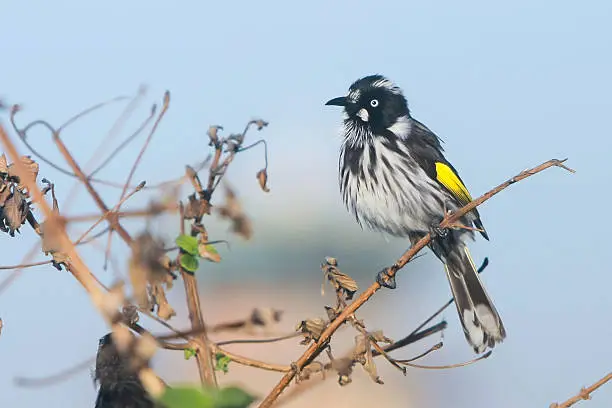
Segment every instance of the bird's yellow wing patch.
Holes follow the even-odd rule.
[[[436,179],[445,187],[459,200],[463,203],[466,204],[473,200],[466,187],[452,169],[447,165],[440,162],[435,162],[436,172]]]

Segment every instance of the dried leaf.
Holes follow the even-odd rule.
[[[379,343],[381,342],[390,344],[394,342],[393,340],[389,338],[384,335],[382,330],[378,330],[376,331],[370,332],[368,333],[371,339],[376,342]]]
[[[283,311],[270,308],[255,308],[252,312],[249,321],[252,325],[266,327],[271,327],[276,323],[280,322],[283,312]]]
[[[150,289],[151,297],[152,301],[157,308],[156,315],[157,313],[158,317],[164,320],[168,320],[172,317],[176,315],[176,312],[168,302],[166,296],[166,295],[161,283],[156,283],[151,285]]]
[[[150,309],[150,303],[148,295],[148,289],[147,270],[140,264],[136,262],[129,262],[129,275],[133,293],[133,297],[140,307],[144,309]]]
[[[270,191],[268,187],[267,186],[267,182],[268,178],[267,171],[266,169],[263,169],[258,172],[256,176],[259,182],[259,184],[261,188],[264,192],[268,192]]]
[[[191,194],[188,198],[188,203],[184,207],[183,219],[188,220],[194,219],[195,220],[201,219],[205,215],[210,213],[210,203],[206,200],[197,198],[195,194]]]
[[[353,359],[362,365],[364,369],[370,376],[375,383],[383,384],[383,382],[378,375],[376,366],[374,362],[372,353],[370,336],[367,334],[360,334],[355,337],[355,347],[353,353]]]
[[[122,313],[124,317],[124,318],[128,325],[132,325],[138,322],[139,320],[138,308],[134,305],[132,304],[128,304],[123,306]]]
[[[254,123],[256,124],[257,128],[257,130],[261,131],[264,127],[268,126],[269,123],[261,119],[257,119],[259,120],[255,120]]]
[[[245,134],[231,134],[225,141],[227,148],[228,152],[237,152],[244,142]]]
[[[216,126],[210,126],[207,132],[207,134],[210,140],[209,145],[215,145],[217,144],[219,139],[218,134],[219,131],[224,129],[222,128],[224,127],[215,125]]]
[[[247,240],[252,237],[252,227],[250,221],[243,212],[242,207],[237,199],[235,194],[232,189],[226,186],[226,202],[224,206],[218,208],[219,213],[222,218],[229,218],[232,222],[232,231],[238,234]]]
[[[337,292],[340,291],[345,294],[345,300],[351,300],[354,294],[359,289],[356,281],[346,274],[341,272],[337,267],[338,263],[336,259],[328,256],[325,263],[321,265],[322,270],[325,276]]]
[[[170,272],[164,266],[161,261],[166,256],[163,245],[160,240],[156,240],[147,230],[136,238],[132,246],[132,255],[129,262],[129,273],[135,299],[142,308],[149,308],[150,306],[147,289],[147,285],[165,281],[166,275]]]
[[[40,228],[42,239],[42,250],[46,255],[51,254],[62,252],[62,243],[60,233],[61,224],[60,226],[57,219],[50,221],[45,221],[40,224]]]
[[[0,187],[0,207],[4,206],[4,205],[6,201],[11,195],[11,191],[10,184],[8,184],[2,181]]]
[[[209,261],[218,263],[221,259],[220,255],[214,246],[211,244],[200,243],[198,246],[199,256]]]
[[[299,331],[303,333],[305,338],[300,344],[306,345],[312,341],[318,341],[322,333],[327,326],[328,322],[320,318],[314,318],[301,321],[296,327],[296,331]]]
[[[19,231],[19,229],[26,219],[29,207],[24,194],[19,189],[13,189],[12,195],[7,198],[4,204],[3,212],[4,218],[9,230],[9,235],[14,236],[14,231]]]
[[[336,258],[330,257],[326,257],[325,260],[326,264],[330,265],[331,266],[336,267],[338,266],[338,262]]]
[[[5,174],[9,173],[8,172],[8,167],[7,160],[5,154],[1,154],[3,155],[0,155],[0,173]]]
[[[322,379],[325,379],[325,366],[321,362],[315,361],[302,368],[302,369],[299,373],[299,381],[309,380],[313,374],[320,373],[322,374]]]
[[[343,386],[348,384],[352,382],[352,378],[353,368],[355,364],[355,360],[350,357],[344,357],[337,359],[332,359],[331,368],[336,371],[339,377],[338,380],[339,385]]]
[[[329,321],[330,320],[331,321],[335,320],[337,316],[341,313],[341,309],[328,306],[325,306],[325,309],[327,313]]]
[[[26,171],[27,176],[30,182],[35,182],[38,175],[39,167],[38,163],[32,160],[30,156],[22,156],[20,159]],[[16,170],[14,163],[8,166],[8,173],[9,177],[16,179],[20,179],[17,175]],[[20,180],[18,187],[21,190],[25,189],[27,184],[27,180]]]

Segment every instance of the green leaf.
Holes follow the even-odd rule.
[[[255,399],[255,397],[240,388],[236,387],[227,387],[219,390],[216,396],[214,406],[216,408],[247,408]]]
[[[232,360],[227,356],[222,353],[216,353],[215,358],[216,361],[215,370],[224,372],[225,373],[229,372],[229,364]]]
[[[185,360],[188,360],[196,355],[196,350],[192,348],[188,348],[184,349],[184,356]]]
[[[160,402],[167,408],[215,408],[215,403],[214,398],[211,392],[197,388],[185,386],[187,387],[167,387],[160,399]]]
[[[180,263],[183,268],[188,271],[193,273],[197,270],[199,266],[199,262],[197,258],[190,254],[186,253],[181,255],[180,259]]]
[[[183,234],[176,238],[175,242],[179,248],[180,248],[185,252],[194,256],[198,255],[198,243],[197,239],[198,238]]]

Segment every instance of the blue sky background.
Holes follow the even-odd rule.
[[[225,223],[210,221],[210,232],[233,241],[232,251],[221,250],[225,260],[202,275],[202,292],[213,297],[229,285],[265,285],[268,303],[275,303],[274,290],[308,296],[318,293],[321,278],[317,267],[325,255],[334,255],[363,288],[371,282],[374,273],[400,255],[407,243],[360,230],[343,208],[337,190],[338,129],[342,114],[322,103],[344,93],[354,79],[372,73],[384,73],[403,87],[414,115],[443,137],[447,154],[475,196],[524,169],[551,158],[569,157],[574,176],[555,168],[518,184],[486,204],[480,211],[492,241],[472,244],[475,257],[489,256],[491,263],[483,278],[508,330],[508,337],[489,360],[467,368],[448,371],[414,371],[407,380],[390,370],[384,373],[398,399],[388,406],[406,407],[418,389],[420,403],[432,407],[540,407],[566,398],[611,370],[609,311],[612,307],[609,253],[609,176],[612,55],[610,51],[612,2],[514,1],[509,3],[434,1],[243,2],[174,2],[109,0],[104,2],[30,1],[0,3],[0,99],[24,105],[21,121],[43,117],[57,124],[89,105],[123,94],[133,95],[142,83],[148,86],[147,98],[121,133],[125,137],[166,89],[172,92],[171,108],[135,178],[153,182],[181,175],[186,163],[195,163],[207,155],[205,131],[210,124],[222,124],[230,131],[240,131],[247,120],[261,116],[272,123],[262,135],[269,141],[271,194],[261,194],[254,178],[264,161],[260,151],[252,151],[240,157],[227,175],[254,221],[256,234],[252,243],[242,243],[228,233]],[[0,341],[0,402],[3,406],[46,407],[93,406],[95,391],[86,371],[54,387],[31,389],[15,387],[14,376],[44,376],[92,356],[105,327],[83,291],[70,275],[45,267],[29,270],[0,296],[0,313],[5,325]],[[368,320],[394,338],[401,337],[448,298],[450,292],[441,265],[429,254],[408,266],[399,278],[399,290],[378,295],[371,307],[398,312],[366,315]],[[105,136],[123,106],[117,105],[89,116],[64,134],[74,154],[87,160]],[[439,363],[456,362],[471,358],[453,309],[448,310],[444,349],[427,361]],[[15,264],[36,240],[27,229],[18,240],[2,236],[2,264]],[[105,178],[122,181],[136,152],[133,148],[103,172]],[[40,174],[56,181],[59,197],[65,197],[73,182],[42,165]],[[611,406],[612,386],[598,391],[585,407]],[[67,213],[90,213],[95,209],[82,192]],[[111,282],[114,274],[102,270],[98,251],[85,250],[103,281]],[[43,130],[31,134],[50,157],[59,158]],[[171,238],[176,231],[170,219],[154,223],[153,228]],[[168,380],[193,378],[194,371],[159,371]],[[148,202],[145,193],[125,206],[134,209]],[[102,189],[109,203],[116,201],[118,190]],[[377,385],[366,383],[364,392],[380,392]],[[124,252],[114,251],[122,266]],[[181,301],[181,288],[171,298]],[[205,311],[214,320],[215,310]]]

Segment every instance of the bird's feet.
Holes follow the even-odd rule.
[[[429,232],[431,236],[432,240],[438,238],[445,238],[448,236],[449,232],[449,228],[441,228],[439,224],[433,224],[430,226],[430,230]]]
[[[385,268],[379,272],[376,277],[376,282],[383,287],[391,289],[395,289],[396,288],[396,284],[395,275],[390,275],[389,272],[389,268]]]

